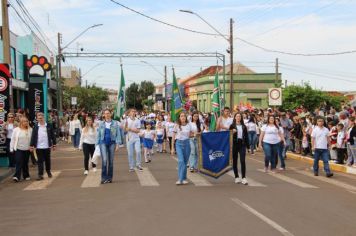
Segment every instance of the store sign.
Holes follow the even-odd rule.
[[[268,92],[269,100],[269,106],[281,106],[282,104],[282,89],[280,88],[270,88]]]
[[[6,133],[5,129],[6,119],[7,113],[9,113],[10,104],[9,103],[9,86],[11,75],[8,64],[0,64],[0,158],[7,158],[6,153]]]

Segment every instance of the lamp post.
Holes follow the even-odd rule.
[[[97,63],[97,64],[93,66],[85,73],[80,77],[81,80],[90,72],[95,69],[95,68],[100,66],[104,64],[105,63]],[[88,87],[87,84],[87,79],[86,82],[86,87],[85,85],[86,89]]]
[[[57,77],[57,109],[61,117],[63,115],[62,106],[62,100],[63,96],[62,93],[62,89],[61,76],[62,78],[61,71],[61,62],[63,59],[63,63],[64,61],[63,51],[69,46],[76,40],[89,30],[96,27],[102,26],[104,24],[95,24],[87,28],[83,31],[77,36],[67,44],[63,47],[61,47],[61,40],[62,36],[61,33],[58,33],[58,54],[56,58],[56,63],[57,69],[56,67]]]
[[[156,67],[149,63],[145,61],[141,61],[141,62],[146,64],[153,68],[155,71],[164,77],[164,84],[165,100],[165,110],[167,113],[168,109],[168,105],[167,90],[167,66],[164,66],[164,74],[159,71]]]
[[[230,96],[230,107],[232,110],[233,102],[233,22],[234,24],[232,17],[230,20],[230,34],[228,38],[226,35],[224,35],[212,25],[197,13],[190,10],[178,10],[181,12],[192,14],[196,16],[204,22],[217,33],[229,43],[229,49],[227,50],[230,55],[230,90],[229,88]],[[224,102],[226,102],[226,95],[225,78],[225,74],[224,72],[223,78]]]

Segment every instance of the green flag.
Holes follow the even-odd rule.
[[[182,111],[182,99],[180,94],[178,85],[174,70],[173,71],[173,80],[172,89],[171,108],[171,119],[174,123],[178,118],[178,114]]]
[[[124,77],[123,68],[121,64],[121,74],[120,87],[119,87],[117,103],[115,109],[115,116],[114,114],[115,119],[121,118],[123,116],[125,109],[126,102],[125,97],[125,81]]]
[[[213,114],[211,118],[210,125],[210,131],[215,131],[216,129],[217,119],[220,115],[220,88],[219,83],[218,70],[216,70],[216,73],[214,81],[214,87],[213,92],[211,97],[212,101],[211,103],[212,105],[212,110]]]

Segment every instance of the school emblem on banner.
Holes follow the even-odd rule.
[[[212,132],[204,133],[200,136],[199,145],[200,152],[199,157],[199,171],[204,174],[208,175],[212,177],[217,178],[231,170],[232,166],[232,134],[228,131],[221,132]]]

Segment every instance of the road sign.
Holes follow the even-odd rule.
[[[77,97],[71,97],[71,104],[73,105],[77,105]]]
[[[0,77],[0,92],[1,92],[5,91],[8,87],[8,82],[6,78],[2,77]]]
[[[268,93],[269,99],[269,106],[281,106],[282,104],[282,92],[281,88],[270,88]]]

